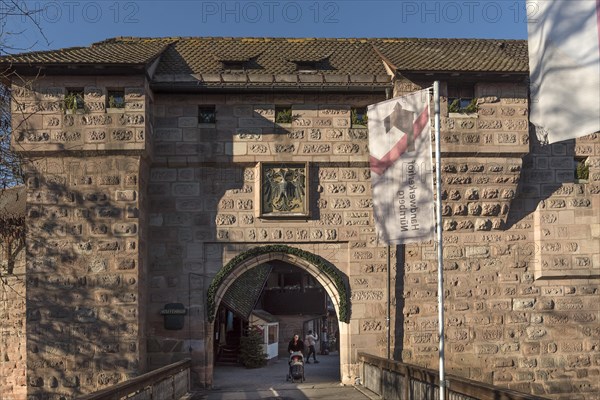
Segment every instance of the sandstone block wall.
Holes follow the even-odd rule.
[[[212,358],[212,338],[204,336],[213,329],[206,323],[206,290],[217,272],[233,257],[256,246],[271,243],[287,244],[324,257],[347,275],[360,268],[361,260],[369,261],[375,255],[365,251],[366,246],[375,247],[368,165],[367,132],[364,127],[352,128],[349,109],[382,100],[383,96],[360,95],[352,96],[330,95],[160,95],[156,96],[155,128],[155,160],[150,175],[150,250],[149,361],[153,368],[191,354],[209,369],[196,365],[200,380],[211,379],[212,366],[204,361]],[[306,218],[267,219],[260,217],[260,162],[293,163],[309,162],[307,193],[309,197],[310,216]],[[386,281],[380,279],[362,278],[363,289],[353,297],[353,322],[370,317],[368,305],[381,300]],[[168,302],[190,303],[188,326],[180,331],[164,330],[160,309]],[[197,124],[198,105],[216,105],[216,125]],[[296,118],[292,124],[274,124],[276,105],[290,105]],[[381,334],[380,328],[365,330],[352,346],[353,352],[364,347],[369,338],[373,344]],[[357,374],[345,366],[348,378]]]
[[[477,118],[451,117],[442,121],[442,151],[461,148],[468,143],[480,153],[487,153],[490,157],[480,158],[473,154],[453,156],[452,151],[446,153],[442,162],[444,233],[444,295],[446,318],[446,355],[448,372],[495,385],[554,398],[597,399],[600,372],[599,333],[600,304],[599,297],[600,199],[598,186],[599,134],[543,147],[527,134],[526,99],[497,96],[498,91],[521,93],[501,85],[476,85],[480,105]],[[396,278],[402,279],[403,303],[397,310],[403,323],[395,327],[403,338],[402,361],[434,368],[438,366],[437,265],[434,246],[425,244],[405,246],[404,275]],[[589,156],[590,175],[587,181],[574,180],[574,159]],[[500,151],[529,143],[530,152],[521,158]]]
[[[356,373],[356,351],[386,355],[386,247],[376,242],[373,220],[366,128],[351,125],[350,110],[383,100],[385,94],[157,94],[154,98],[140,78],[48,78],[32,88],[13,88],[21,104],[12,111],[34,114],[25,122],[14,120],[14,147],[31,158],[27,188],[27,338],[27,386],[32,399],[51,393],[67,397],[101,388],[146,370],[192,355],[198,382],[210,383],[212,375],[212,327],[207,321],[206,290],[217,272],[235,255],[268,242],[286,244],[323,256],[347,276],[352,307],[350,324],[342,326],[342,380],[351,382]],[[600,145],[598,135],[550,146],[539,146],[528,133],[526,86],[509,83],[475,85],[480,108],[476,116],[450,115],[442,103],[444,252],[447,364],[449,372],[492,384],[557,398],[595,399],[600,373],[599,291],[600,245]],[[437,368],[437,296],[435,248],[431,242],[392,248],[392,349],[396,358],[423,366]],[[279,219],[260,217],[260,163],[309,162],[309,218]],[[86,101],[93,105],[85,114],[63,114],[59,105],[65,87],[86,87]],[[166,330],[159,310],[172,301],[182,303],[189,309],[184,330]],[[123,113],[112,114],[100,106],[108,88],[125,87],[133,105]],[[587,182],[573,180],[573,158],[589,157],[590,175]],[[275,105],[291,105],[296,118],[290,125],[274,124]],[[216,105],[216,124],[197,124],[198,105]],[[397,95],[420,86],[401,80],[394,89]],[[144,160],[151,151],[155,154],[151,164]]]
[[[30,400],[62,396],[70,399],[120,382],[145,371],[145,239],[145,201],[147,166],[145,159],[146,137],[144,133],[149,126],[145,111],[151,97],[146,95],[144,79],[130,78],[64,77],[37,79],[32,87],[13,86],[13,148],[29,158],[26,181],[27,193],[26,285],[27,313],[27,394]],[[67,113],[60,107],[67,88],[84,87],[86,111]],[[105,96],[109,88],[123,88],[127,107],[114,114],[105,109]]]
[[[25,322],[26,309],[25,292],[25,250],[20,252],[15,263],[15,268],[12,275],[5,275],[5,263],[3,249],[0,243],[0,289],[0,398],[7,400],[17,400],[26,398],[26,345]]]
[[[158,309],[171,298],[185,303],[186,288],[198,302],[193,315],[204,316],[201,299],[214,274],[234,256],[256,244],[284,243],[312,251],[330,260],[349,277],[353,316],[344,340],[351,361],[358,350],[384,356],[386,351],[385,316],[386,247],[376,244],[372,214],[365,130],[351,128],[346,109],[381,100],[365,96],[339,98],[321,95],[288,96],[268,95],[173,96],[159,95],[156,105],[156,161],[151,173],[151,245],[152,293],[152,325],[156,365],[173,359],[169,349],[185,348],[194,332],[169,333],[162,329]],[[597,137],[578,140],[577,147],[544,147],[544,161],[533,161],[542,147],[530,143],[527,121],[526,87],[517,83],[476,84],[479,110],[476,116],[449,115],[444,96],[442,126],[445,296],[447,317],[447,364],[450,372],[502,386],[559,398],[565,391],[587,399],[595,389],[598,306],[592,300],[597,294],[596,272],[598,268],[597,187]],[[431,243],[392,248],[392,308],[392,350],[404,361],[435,368],[437,364],[437,308],[435,248]],[[260,218],[257,211],[259,204],[258,162],[310,162],[311,217],[301,221],[273,221]],[[544,279],[538,271],[542,266],[554,265],[533,254],[538,247],[543,254],[553,247],[541,244],[535,209],[544,210],[554,196],[562,196],[568,212],[563,218],[580,246],[563,245],[553,253],[571,252],[567,258],[587,271],[587,279],[573,281],[568,273],[563,282],[570,288],[551,290],[556,282]],[[566,340],[552,325],[555,306],[580,309],[582,314],[566,320],[574,339]],[[592,157],[589,183],[573,183],[573,159],[582,152]],[[291,104],[301,119],[289,126],[273,126],[275,104]],[[215,126],[194,126],[197,104],[216,104],[217,122]],[[416,84],[399,83],[395,93],[417,89]],[[211,351],[210,342],[198,343],[199,352]],[[351,363],[342,368],[347,379],[354,374]],[[572,295],[577,301],[554,297],[557,293]],[[324,242],[321,249],[314,249],[313,241]],[[201,337],[203,327],[191,324]],[[198,274],[188,283],[184,275]]]
[[[152,100],[143,78],[135,77],[60,77],[30,78],[14,84],[12,90],[14,98],[11,105],[13,131],[12,142],[15,150],[29,152],[72,151],[139,150],[145,150],[152,134],[146,111]],[[65,111],[64,99],[70,89],[82,89],[84,94],[85,110]],[[119,109],[108,109],[107,95],[110,89],[119,89],[124,92],[125,108]]]

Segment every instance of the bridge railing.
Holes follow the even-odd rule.
[[[132,379],[93,393],[79,397],[78,400],[119,400],[123,399],[132,400],[177,400],[182,398],[190,390],[190,377],[191,359],[186,359],[139,376]]]
[[[385,399],[422,400],[439,400],[439,372],[379,357],[364,353],[358,353],[361,378],[361,385]],[[446,398],[452,400],[543,400],[543,397],[522,393],[507,389],[499,388],[479,382],[446,374]]]

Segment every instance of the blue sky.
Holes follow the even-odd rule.
[[[87,45],[107,38],[119,36],[142,36],[146,37],[169,36],[302,37],[422,37],[526,39],[526,14],[533,10],[527,10],[525,0],[471,1],[367,1],[265,0],[219,1],[175,0],[115,1],[45,0],[18,2],[31,10],[42,9],[31,17],[42,28],[43,36],[30,19],[22,17],[11,17],[4,29],[3,39],[15,47],[34,50],[43,50]],[[18,33],[7,37],[7,32]]]

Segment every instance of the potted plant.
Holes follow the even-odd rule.
[[[107,108],[116,109],[124,109],[125,107],[125,102],[123,97],[111,95],[110,97],[109,95],[109,107]]]
[[[366,111],[366,109],[359,109],[353,108],[351,111],[351,126],[355,128],[366,128],[368,123],[368,117]]]
[[[581,183],[585,183],[588,181],[589,177],[589,164],[586,159],[580,159],[582,160],[577,160],[577,162],[575,172],[575,179],[576,181]]]
[[[78,112],[82,112],[85,110],[85,106],[83,96],[83,94],[78,92],[68,92],[64,97],[62,105],[63,109],[66,114],[72,114]]]
[[[294,117],[292,113],[292,109],[287,107],[285,108],[277,108],[275,114],[275,123],[280,124],[291,124],[294,119]]]
[[[460,114],[463,116],[476,116],[478,111],[477,98],[473,98],[469,103],[465,105],[459,98],[455,98],[448,106],[448,112],[452,114]]]

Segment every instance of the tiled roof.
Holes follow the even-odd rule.
[[[245,61],[249,74],[294,74],[298,71],[296,61],[319,62],[319,72],[324,74],[387,75],[380,58],[373,49],[368,40],[348,39],[326,39],[242,38],[192,38],[180,40],[166,50],[158,68],[157,74],[219,73],[223,71],[222,61]]]
[[[279,75],[298,74],[298,61],[318,63],[318,73],[323,76],[383,76],[387,74],[382,62],[384,60],[400,71],[487,72],[526,73],[528,69],[527,41],[521,40],[471,39],[437,39],[393,38],[389,39],[273,38],[116,38],[93,44],[89,47],[30,53],[1,57],[0,64],[26,65],[35,64],[145,64],[162,53],[161,60],[156,72],[159,77],[179,77],[193,75],[212,75],[225,73],[222,61],[244,61],[246,72],[251,75]]]
[[[461,72],[515,72],[528,73],[528,57],[527,42],[523,40],[462,39],[373,39],[372,43],[393,66],[400,71],[438,71]]]
[[[160,54],[168,44],[174,41],[174,39],[150,39],[116,38],[93,44],[89,47],[77,47],[48,51],[43,51],[24,53],[0,57],[0,63],[16,65],[23,64],[27,65],[50,64],[146,64]]]
[[[254,309],[251,314],[264,321],[268,323],[274,323],[279,321],[275,316],[264,310],[260,309]]]
[[[229,308],[241,316],[247,321],[258,300],[272,268],[269,264],[261,264],[241,274],[230,286],[223,297],[222,302]]]

